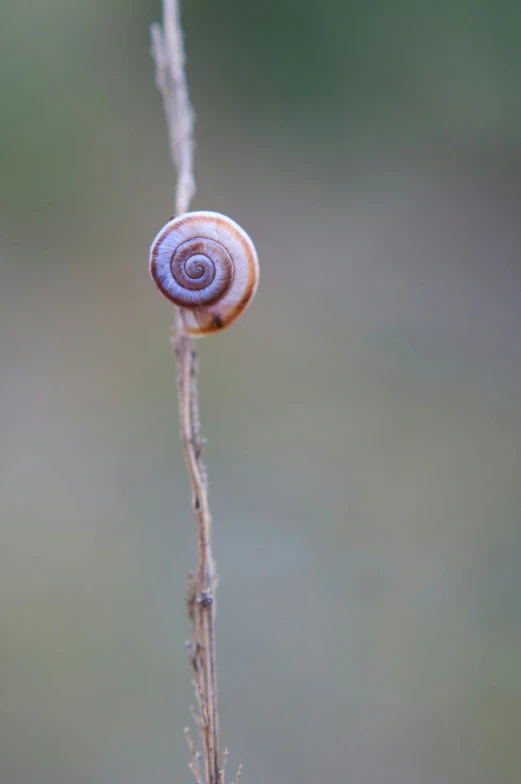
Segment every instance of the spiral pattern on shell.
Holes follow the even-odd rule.
[[[258,281],[258,262],[255,247],[246,232],[230,218],[215,212],[200,211],[185,214],[168,222],[159,233],[152,244],[150,254],[150,273],[157,286],[166,297],[181,308],[185,327],[188,334],[197,337],[223,329],[239,316],[254,296]]]

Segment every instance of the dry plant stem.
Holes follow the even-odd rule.
[[[215,639],[215,595],[217,580],[211,544],[211,517],[208,503],[206,470],[202,460],[203,441],[201,437],[198,407],[197,366],[197,354],[192,340],[185,334],[182,314],[179,310],[176,321],[176,334],[173,341],[177,358],[177,380],[181,442],[192,488],[192,504],[197,523],[199,565],[196,573],[189,576],[187,607],[191,628],[191,639],[187,646],[194,675],[194,684],[198,705],[195,721],[201,737],[206,784],[219,784],[220,778]],[[185,58],[178,0],[163,0],[163,25],[153,24],[151,30],[151,48],[156,67],[156,82],[163,98],[169,138],[171,157],[178,174],[174,212],[179,215],[187,211],[195,191],[195,181],[193,173],[193,112],[189,99],[184,63]],[[197,780],[199,775],[195,756],[192,762]]]
[[[211,546],[211,518],[208,504],[206,472],[202,459],[202,444],[198,413],[197,356],[192,341],[182,333],[182,317],[179,313],[177,333],[175,340],[178,369],[177,379],[181,435],[185,459],[192,487],[192,504],[197,522],[198,538],[199,567],[196,575],[191,575],[188,588],[187,605],[191,628],[191,641],[187,649],[194,672],[195,688],[199,710],[197,724],[202,738],[206,780],[210,784],[219,784],[219,748],[215,640],[215,606],[216,572]]]
[[[163,0],[163,26],[156,24],[151,25],[151,52],[156,65],[156,84],[163,98],[172,161],[177,171],[177,182],[175,202],[177,216],[188,210],[195,191],[195,181],[193,173],[193,153],[194,149],[193,134],[194,113],[190,103],[185,71],[185,58],[178,0]]]

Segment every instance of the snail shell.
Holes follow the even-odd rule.
[[[226,216],[211,211],[199,211],[185,214],[168,222],[161,230],[152,244],[150,254],[150,273],[157,286],[166,297],[181,308],[186,332],[195,338],[221,330],[230,324],[242,313],[253,297],[257,287],[259,271],[256,250],[250,238],[238,224]]]

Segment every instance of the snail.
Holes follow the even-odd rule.
[[[151,246],[149,267],[152,278],[164,296],[182,309],[183,322],[187,333],[193,337],[199,337],[224,329],[242,313],[254,296],[257,287],[259,271],[257,255],[254,245],[246,232],[230,218],[215,212],[197,211],[172,218],[160,231]]]

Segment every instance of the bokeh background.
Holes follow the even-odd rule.
[[[521,364],[520,360],[521,6],[508,0],[491,3],[336,0],[190,0],[184,9],[190,88],[197,115],[196,206],[231,214],[255,239],[263,269],[256,302],[230,330],[201,342],[201,401],[221,585],[218,596],[218,646],[222,739],[230,748],[230,769],[244,762],[246,784],[329,781],[372,784],[517,784],[521,779]],[[190,495],[177,435],[174,362],[168,340],[173,312],[147,279],[148,244],[173,211],[173,179],[163,115],[148,49],[148,25],[161,15],[156,0],[3,1],[0,12],[1,503],[0,580],[0,781],[5,784],[156,784],[191,781],[183,732],[193,697],[183,643],[188,633],[183,602],[186,572],[197,561]]]

